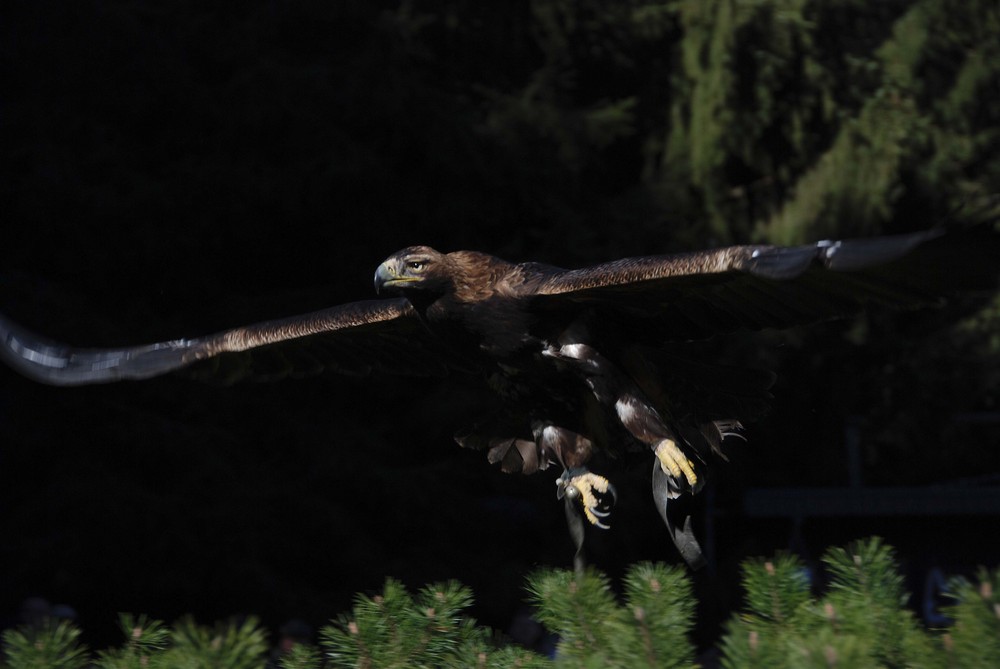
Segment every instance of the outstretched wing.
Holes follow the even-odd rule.
[[[696,339],[739,329],[780,328],[852,314],[871,302],[906,308],[933,303],[952,290],[981,289],[995,284],[998,270],[999,237],[986,224],[956,231],[936,229],[918,233],[841,241],[827,241],[797,247],[739,246],[683,254],[629,258],[577,270],[538,270],[534,279],[524,282],[523,294],[532,298],[534,309],[556,311],[589,307],[645,328],[637,338],[663,341]]]
[[[325,370],[360,375],[376,372],[407,375],[442,375],[462,364],[428,331],[409,302],[403,298],[355,302],[298,316],[263,322],[193,339],[182,339],[122,348],[77,348],[45,339],[0,316],[0,359],[32,380],[55,385],[78,385],[147,378],[186,368],[197,377],[229,382],[248,377],[264,379],[309,375]]]

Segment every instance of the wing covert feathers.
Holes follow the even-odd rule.
[[[993,289],[997,284],[1000,237],[985,224],[955,230],[938,228],[922,232],[865,239],[826,241],[797,247],[741,246],[673,255],[629,258],[581,269],[539,273],[524,286],[539,311],[571,311],[586,308],[615,320],[646,343],[699,339],[739,329],[782,328],[850,315],[873,303],[898,309],[932,305],[953,292]]]
[[[942,235],[941,229],[868,239],[837,241],[822,241],[815,244],[793,247],[762,245],[731,246],[713,250],[667,255],[627,258],[586,268],[553,273],[536,283],[535,292],[540,295],[555,295],[582,291],[595,288],[622,286],[666,279],[685,277],[706,277],[738,272],[773,280],[787,280],[802,274],[811,267],[822,267],[835,271],[854,271],[895,260],[905,255],[921,244]]]

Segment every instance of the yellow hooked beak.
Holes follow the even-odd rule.
[[[398,271],[395,263],[387,261],[381,264],[377,269],[375,275],[374,283],[376,294],[380,293],[383,288],[398,286],[422,281],[422,277],[408,276],[401,276]]]

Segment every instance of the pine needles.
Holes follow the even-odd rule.
[[[554,658],[531,652],[479,625],[466,614],[473,601],[471,590],[455,582],[432,585],[411,594],[400,582],[389,578],[380,594],[358,596],[352,610],[321,631],[318,646],[297,645],[284,655],[271,654],[266,634],[252,617],[205,628],[186,618],[170,627],[144,616],[122,615],[119,622],[125,642],[119,647],[98,652],[95,659],[79,641],[80,631],[66,622],[8,631],[3,635],[4,669],[257,669],[424,668],[467,669],[651,668],[694,667],[696,650],[689,636],[695,624],[695,600],[687,571],[679,567],[644,563],[633,565],[618,585],[597,571],[541,570],[528,579],[528,598],[538,618],[559,640]],[[786,555],[750,561],[744,565],[745,608],[731,619],[717,646],[727,669],[762,668],[974,668],[1000,666],[1000,570],[981,569],[975,580],[952,578],[947,589],[955,604],[945,611],[953,622],[945,629],[925,629],[907,607],[908,599],[893,550],[877,537],[829,550],[823,558],[826,580],[825,592],[817,594],[816,576],[798,558]]]

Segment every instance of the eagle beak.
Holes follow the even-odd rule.
[[[376,294],[380,294],[382,289],[395,275],[395,271],[389,267],[388,263],[384,262],[377,268],[374,279],[374,286]]]
[[[401,276],[396,269],[396,264],[389,261],[385,261],[377,268],[374,279],[374,285],[376,294],[381,293],[382,289],[421,281],[421,277]]]

